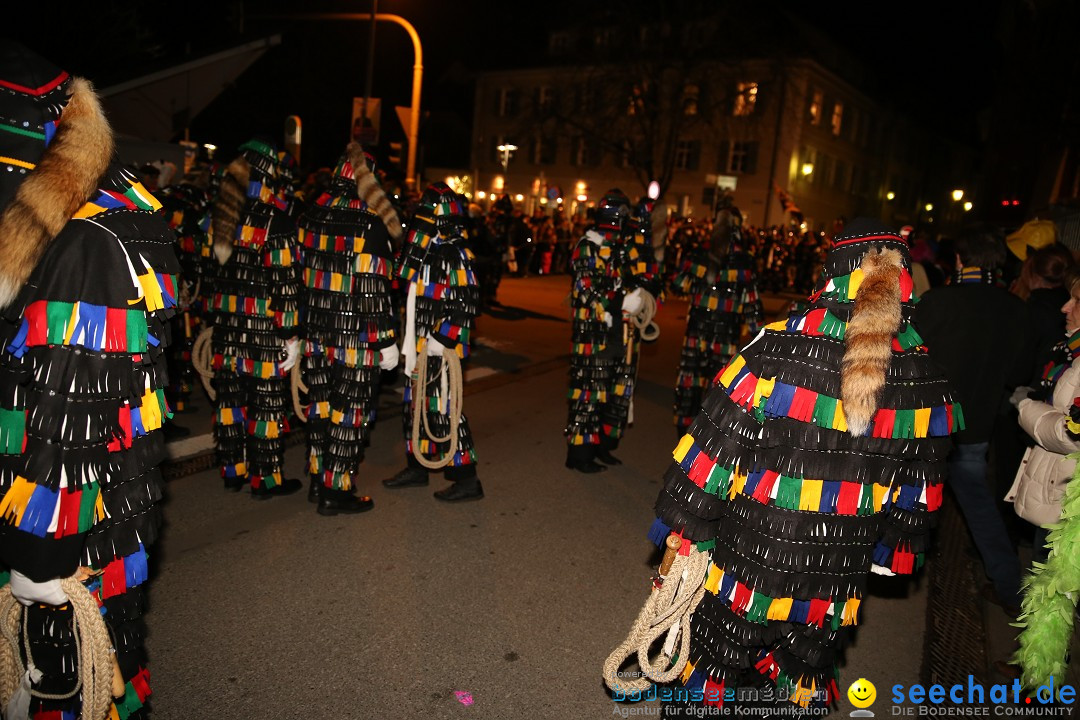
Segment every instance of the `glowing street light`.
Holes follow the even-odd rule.
[[[524,199],[524,195],[523,195],[519,193],[515,195],[515,200],[518,202],[522,202]]]
[[[814,164],[811,162],[804,162],[801,167],[801,171],[803,176],[808,176],[812,174],[814,170]]]
[[[505,175],[508,171],[508,163],[510,158],[510,154],[518,149],[517,145],[509,144],[500,144],[496,148],[501,155],[501,162]]]
[[[930,212],[932,212],[934,207],[932,203],[927,203],[924,207],[925,211],[929,213]]]
[[[969,201],[965,202],[964,201],[963,207],[964,211],[971,211],[973,207],[973,203]]]
[[[962,200],[965,192],[961,189],[954,189],[951,194],[953,201],[958,202]]]
[[[886,194],[886,200],[891,201],[895,199],[895,192],[889,190]]]

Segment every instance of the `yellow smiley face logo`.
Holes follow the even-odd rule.
[[[876,688],[871,682],[864,678],[859,678],[848,688],[847,695],[850,703],[857,708],[864,709],[873,704],[876,698]]]

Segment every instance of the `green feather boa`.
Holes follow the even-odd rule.
[[[1021,628],[1019,639],[1020,647],[1012,661],[1022,667],[1022,682],[1027,689],[1049,684],[1052,677],[1061,685],[1067,670],[1066,660],[1072,635],[1075,609],[1080,592],[1080,462],[1063,497],[1061,520],[1051,528],[1048,538],[1050,551],[1046,564],[1034,563],[1035,569],[1026,580],[1021,614],[1017,626]],[[1068,457],[1080,460],[1080,452]]]

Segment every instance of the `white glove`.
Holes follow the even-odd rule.
[[[28,606],[38,603],[58,606],[67,603],[69,599],[61,587],[59,578],[46,581],[41,583],[33,581],[16,570],[12,570],[10,574],[10,586],[13,597],[24,606]]]
[[[399,365],[400,352],[396,344],[382,348],[379,352],[379,365],[382,370],[393,370]]]
[[[1010,404],[1014,407],[1018,407],[1021,401],[1029,397],[1033,390],[1031,387],[1025,386],[1018,386],[1013,392],[1009,399]]]
[[[285,371],[290,371],[297,362],[300,354],[300,343],[298,339],[294,337],[284,342],[282,351],[284,358],[280,365],[281,369]]]
[[[602,318],[605,324],[610,328],[613,324],[613,318],[611,313],[604,311]]]
[[[624,297],[622,305],[622,312],[626,315],[634,316],[640,312],[644,304],[643,295],[644,291],[640,288],[636,288]]]
[[[888,568],[877,564],[872,564],[871,571],[872,573],[885,576],[894,576],[897,574]]]
[[[439,341],[429,336],[427,339],[425,347],[426,353],[429,357],[442,357],[446,346],[442,345]]]

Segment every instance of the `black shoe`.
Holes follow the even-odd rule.
[[[1002,602],[996,592],[992,583],[985,583],[980,590],[980,595],[986,600],[999,607],[1009,616],[1015,620],[1021,613],[1021,607],[1018,605],[1007,605]]]
[[[228,478],[224,478],[224,489],[231,492],[238,492],[248,483],[248,479],[245,477]]]
[[[298,479],[290,478],[282,481],[282,483],[271,488],[262,487],[258,488],[252,488],[251,494],[254,499],[260,500],[264,500],[276,497],[290,495],[295,493],[302,489],[302,482]]]
[[[576,461],[572,461],[568,459],[565,463],[566,467],[587,474],[592,474],[604,471],[608,469],[606,465],[602,465],[592,460]]]
[[[608,465],[621,465],[623,462],[610,453],[610,451],[600,446],[595,452],[595,456],[599,461]]]
[[[371,510],[375,506],[371,497],[355,495],[345,492],[324,495],[318,501],[317,513],[321,515],[332,516],[342,513],[349,514],[355,514]]]
[[[310,476],[308,496],[307,498],[310,503],[318,503],[320,498],[320,488],[323,486],[321,478],[318,474],[311,474]]]
[[[410,466],[400,471],[392,477],[382,481],[383,486],[390,489],[425,486],[429,485],[428,473],[426,469],[422,468],[414,468]]]
[[[440,491],[436,491],[433,495],[436,499],[445,502],[452,503],[479,500],[484,497],[482,486],[479,481],[467,484],[459,482],[455,482],[449,487]]]

